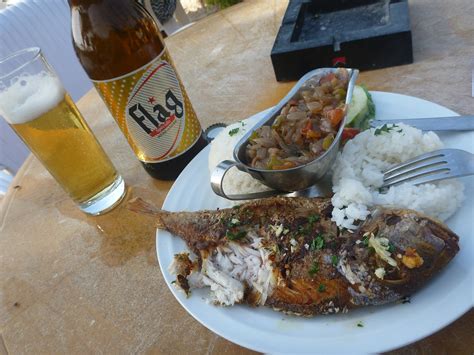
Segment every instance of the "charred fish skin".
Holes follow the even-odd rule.
[[[330,234],[337,235],[337,228],[330,220],[332,208],[329,200],[324,198],[290,198],[276,197],[269,199],[264,199],[250,202],[231,208],[213,211],[187,212],[179,212],[175,213],[165,212],[157,214],[159,227],[167,230],[171,233],[184,239],[193,252],[207,249],[233,241],[241,243],[247,241],[242,237],[244,232],[257,226],[268,245],[286,250],[290,246],[291,238],[297,234],[298,228],[305,228],[308,221],[308,216],[314,216],[315,220],[312,224],[313,229],[307,233],[306,242],[312,242],[310,232],[325,231]],[[286,230],[290,230],[292,234],[282,233]],[[281,227],[282,229],[280,233],[274,231]]]
[[[177,277],[177,285],[187,292],[193,288],[210,286],[216,304],[231,305],[237,303],[247,303],[251,305],[265,305],[284,312],[306,316],[344,312],[352,308],[389,303],[412,294],[445,266],[458,252],[458,237],[443,224],[413,211],[378,208],[354,233],[339,229],[331,220],[332,205],[329,198],[299,198],[276,197],[246,203],[233,208],[211,211],[176,213],[154,210],[158,226],[185,240],[187,245],[198,257],[194,262],[180,254],[174,259],[173,272]],[[150,208],[145,205],[134,210],[149,213]]]
[[[459,250],[458,236],[439,222],[414,211],[389,209],[378,209],[359,229],[355,234],[349,237],[341,252],[342,258],[338,269],[350,282],[351,303],[356,306],[381,305],[399,300],[412,294],[419,289],[433,276],[446,266]]]

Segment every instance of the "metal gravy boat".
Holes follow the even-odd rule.
[[[341,136],[346,122],[347,106],[351,101],[354,87],[359,71],[355,69],[348,69],[349,79],[345,103],[346,110],[335,139],[327,151],[314,160],[300,166],[283,170],[269,170],[254,168],[246,164],[246,158],[245,154],[246,148],[253,131],[264,125],[272,125],[284,106],[292,99],[297,98],[300,91],[312,82],[317,81],[326,74],[337,72],[338,68],[321,68],[309,72],[302,77],[283,99],[258,122],[236,145],[233,153],[234,161],[226,160],[218,164],[211,175],[211,187],[216,194],[230,200],[243,200],[261,198],[303,190],[313,185],[327,173],[335,161],[340,146]],[[225,175],[233,166],[248,174],[274,190],[243,194],[226,194],[223,185]]]

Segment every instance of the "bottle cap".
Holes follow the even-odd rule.
[[[206,140],[210,143],[227,125],[228,124],[220,123],[215,123],[206,128],[205,132],[204,130]]]

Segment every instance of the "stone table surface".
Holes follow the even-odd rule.
[[[155,251],[155,229],[150,218],[132,214],[121,206],[104,216],[89,217],[81,213],[35,158],[29,157],[16,177],[2,204],[0,215],[0,354],[35,353],[239,353],[251,352],[218,336],[198,323],[179,305],[166,286],[158,266]],[[168,46],[203,126],[218,122],[231,122],[243,119],[277,103],[293,84],[275,82],[269,54],[287,4],[277,0],[249,0],[214,14],[167,39]],[[471,96],[471,77],[474,55],[474,1],[412,0],[410,6],[415,64],[362,73],[360,80],[372,90],[396,92],[420,97],[443,105],[462,114],[474,114],[474,100]],[[141,195],[160,207],[172,183],[152,180],[141,167],[95,91],[91,91],[77,104],[129,186],[128,198]],[[473,354],[474,314],[473,310],[433,336],[392,352],[398,354]]]

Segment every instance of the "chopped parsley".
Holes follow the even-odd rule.
[[[176,284],[176,281],[175,280],[170,283],[172,284]]]
[[[360,321],[357,323],[357,327],[364,327],[363,323],[364,322]]]
[[[375,137],[384,133],[388,133],[392,131],[396,131],[396,132],[400,133],[403,131],[399,126],[395,124],[389,126],[386,124],[385,124],[379,128],[376,128],[374,132]],[[396,128],[400,128],[399,130],[396,130]]]
[[[308,216],[308,223],[311,225],[315,224],[314,223],[319,221],[320,220],[320,216],[318,214],[315,214]]]
[[[332,255],[331,258],[331,262],[334,267],[336,267],[339,261],[339,257],[336,255]]]
[[[303,235],[304,234],[308,234],[310,230],[309,231],[309,226],[305,226],[301,225],[298,228],[298,233]]]
[[[319,266],[317,262],[313,262],[310,268],[309,268],[308,272],[310,276],[314,276],[319,270]]]
[[[321,293],[325,291],[326,290],[326,286],[324,284],[320,284],[318,288],[318,291]]]
[[[226,237],[230,240],[234,241],[235,240],[239,240],[246,236],[247,232],[243,230],[242,230],[235,233],[228,231],[226,233]]]
[[[231,208],[237,210],[241,207],[241,206],[242,205],[236,205]]]
[[[368,247],[369,241],[369,236],[364,236],[362,240],[362,243],[364,247]]]
[[[387,250],[391,253],[393,253],[395,250],[395,246],[391,243],[388,244],[388,248]]]
[[[237,128],[232,129],[228,132],[229,136],[233,136],[239,132],[240,128],[239,127],[235,127]]]
[[[323,234],[318,234],[313,240],[311,243],[310,250],[314,251],[315,250],[321,250],[324,246],[324,239],[322,235]]]
[[[227,226],[229,228],[233,228],[231,227],[239,226],[241,223],[239,219],[237,218],[232,218],[228,221]]]

